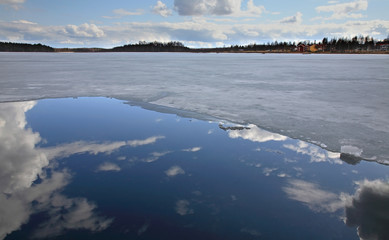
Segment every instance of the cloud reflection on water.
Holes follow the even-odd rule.
[[[165,174],[169,177],[173,177],[178,175],[185,174],[185,171],[179,166],[174,166],[170,167],[167,171],[166,169]]]
[[[342,208],[343,208],[344,204],[341,196],[331,192],[323,190],[316,184],[301,180],[293,179],[288,182],[288,186],[283,188],[284,192],[288,195],[289,198],[303,203],[307,206],[312,210],[316,212],[334,212]]]
[[[287,140],[287,137],[279,134],[273,133],[270,132],[259,128],[255,125],[254,124],[250,124],[245,128],[237,130],[228,130],[228,133],[229,137],[234,139],[237,138],[241,138],[255,142],[264,143],[262,142],[273,141],[283,141]]]
[[[81,141],[44,148],[38,148],[37,144],[42,141],[40,134],[27,127],[25,113],[36,105],[36,101],[27,102],[5,103],[0,104],[0,235],[0,239],[2,239],[28,222],[31,215],[42,212],[47,213],[48,219],[35,230],[32,237],[43,238],[51,238],[59,235],[67,229],[84,229],[92,231],[100,231],[106,229],[113,220],[100,216],[96,212],[97,206],[85,198],[68,198],[60,193],[71,180],[71,175],[66,169],[60,171],[55,169],[55,159],[68,157],[74,154],[88,153],[96,155],[102,153],[109,154],[123,146],[137,147],[154,143],[165,136],[153,136],[145,139],[100,143]],[[119,166],[107,163],[100,166],[99,170],[119,170]]]
[[[302,141],[298,141],[296,145],[292,144],[284,144],[283,147],[291,150],[301,154],[310,156],[310,162],[326,162],[338,164],[343,164],[343,161],[340,160],[340,153],[336,153],[328,151],[325,150],[319,147]]]
[[[309,207],[312,211],[325,213],[326,212],[333,213],[342,209],[344,210],[344,221],[348,226],[357,227],[357,233],[361,240],[378,240],[389,239],[389,182],[381,180],[364,180],[356,182],[357,188],[353,195],[342,193],[337,194],[332,192],[320,189],[318,184],[313,183],[302,180],[293,179],[288,181],[288,185],[283,189],[289,198],[301,202]]]
[[[361,239],[389,239],[389,183],[379,180],[370,181],[366,179],[357,183],[358,187],[354,195],[347,201],[345,209],[346,218],[345,219],[345,223],[349,226],[357,227],[358,234]]]

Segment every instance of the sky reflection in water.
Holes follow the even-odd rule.
[[[0,103],[0,239],[52,238],[67,239],[238,239],[358,239],[389,239],[389,190],[387,166],[363,161],[355,165],[348,164],[340,159],[340,154],[326,151],[314,145],[263,130],[254,125],[239,127],[230,124],[203,121],[150,111],[125,104],[118,100],[102,98],[40,100],[36,102]]]

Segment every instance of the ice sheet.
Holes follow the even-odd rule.
[[[359,157],[379,161],[389,161],[389,55],[343,55],[257,54],[212,54],[168,53],[96,53],[92,54],[34,53],[0,53],[0,102],[59,97],[104,96],[138,102],[150,108],[165,107],[176,109],[178,114],[183,114],[182,110],[196,114],[206,115],[239,123],[251,123],[274,132],[315,143],[333,151],[339,152],[343,149],[358,149]]]

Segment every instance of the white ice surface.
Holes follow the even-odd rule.
[[[14,101],[56,97],[104,96],[143,103],[148,103],[215,117],[239,123],[252,123],[268,130],[315,143],[340,153],[342,146],[351,146],[361,150],[361,157],[381,161],[389,161],[389,55],[344,55],[228,54],[136,53],[81,53],[77,54],[59,53],[0,53],[0,101]]]

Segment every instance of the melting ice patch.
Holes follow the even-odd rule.
[[[348,145],[344,145],[346,146],[341,146],[341,153],[349,154],[355,156],[360,157],[363,151],[363,150],[357,147]]]
[[[389,138],[389,80],[389,57],[385,55],[318,55],[304,56],[300,55],[242,54],[169,54],[155,53],[101,54],[97,59],[95,54],[71,55],[45,54],[45,58],[27,53],[16,54],[10,53],[2,53],[0,70],[2,74],[0,92],[0,101],[11,101],[39,99],[49,97],[109,96],[146,105],[150,109],[156,110],[168,107],[173,112],[184,115],[189,113],[193,116],[208,116],[239,123],[252,123],[280,133],[283,128],[287,136],[322,144],[332,151],[339,152],[342,145],[351,145],[363,150],[360,157],[370,159],[376,155],[378,162],[389,162],[389,147],[386,143]],[[244,137],[252,138],[248,132]],[[264,141],[263,137],[255,141]],[[31,89],[32,85],[40,88]]]

